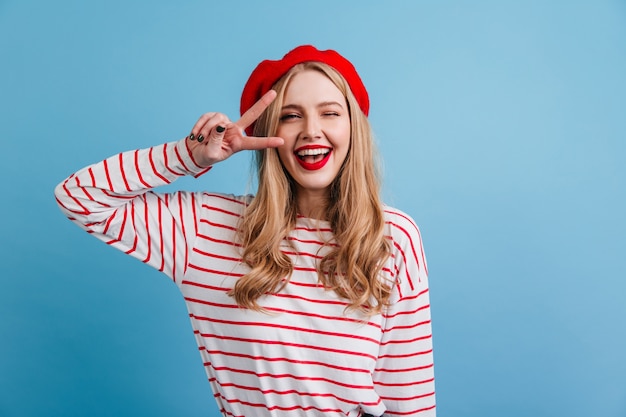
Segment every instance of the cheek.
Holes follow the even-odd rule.
[[[351,129],[349,123],[348,126],[344,127],[340,132],[338,136],[339,140],[338,146],[339,146],[344,149],[345,149],[345,153],[351,146]]]
[[[286,144],[276,149],[277,150],[278,156],[281,163],[285,166],[288,161],[288,160],[291,155],[291,148],[286,145],[288,144]]]
[[[342,146],[349,146],[351,139],[351,123],[349,118],[345,118],[340,124],[336,126],[336,138],[340,141]]]

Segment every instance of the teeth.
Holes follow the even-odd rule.
[[[299,156],[312,156],[316,155],[327,154],[329,151],[329,149],[323,148],[317,148],[315,149],[306,149],[298,151],[297,154]]]

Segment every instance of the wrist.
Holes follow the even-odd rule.
[[[212,168],[213,163],[205,161],[200,161],[193,157],[193,153],[188,140],[185,138],[179,141],[176,145],[177,156],[181,161],[187,171],[188,174],[197,177],[205,173]]]

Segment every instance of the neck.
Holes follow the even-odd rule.
[[[298,190],[298,194],[296,198],[297,205],[299,214],[306,217],[321,220],[327,220],[328,194],[325,190],[320,192]]]

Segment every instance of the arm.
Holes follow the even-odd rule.
[[[200,118],[186,139],[152,148],[122,153],[81,170],[58,185],[55,191],[58,204],[67,216],[74,222],[107,243],[161,270],[174,279],[184,273],[187,262],[187,257],[197,230],[197,195],[183,192],[171,194],[157,194],[150,190],[155,187],[167,184],[184,175],[200,175],[208,170],[213,164],[225,160],[237,151],[280,146],[284,141],[280,138],[272,137],[260,138],[243,136],[244,129],[253,122],[275,98],[275,91],[269,91],[234,124],[222,113],[207,113]]]
[[[401,416],[430,417],[435,416],[435,398],[431,323],[427,268],[418,227],[405,215],[393,216],[389,222],[392,232],[392,245],[398,281],[396,297],[384,314],[385,321],[379,354],[373,378],[376,390],[381,397],[387,409],[384,416]]]
[[[198,203],[194,193],[157,194],[150,190],[155,187],[168,184],[185,175],[200,175],[209,169],[200,166],[194,161],[185,140],[145,149],[121,153],[83,169],[72,175],[56,187],[55,193],[58,204],[69,219],[98,238],[164,272],[174,279],[184,272],[188,250],[196,229],[194,214]]]

